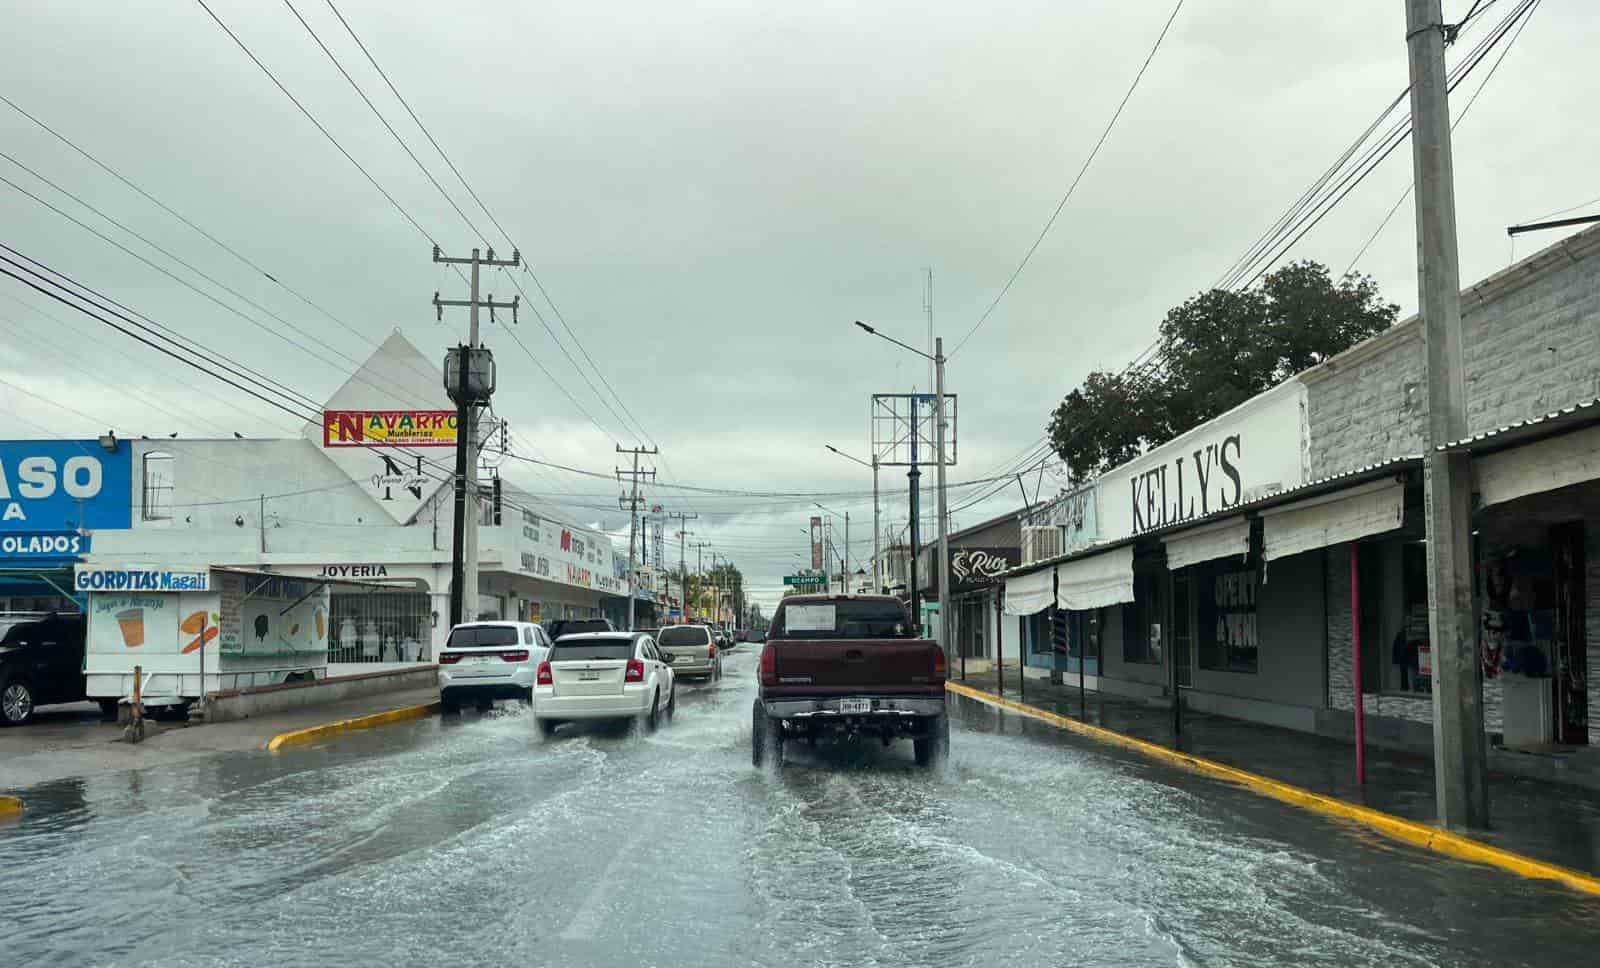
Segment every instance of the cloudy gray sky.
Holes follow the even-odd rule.
[[[936,328],[955,344],[993,299],[1065,190],[1172,9],[1169,2],[870,3],[606,2],[431,4],[335,0],[381,64],[515,240],[612,386],[664,452],[663,479],[738,490],[831,491],[866,489],[867,472],[822,450],[827,442],[866,456],[868,394],[927,384],[924,364],[849,325],[859,317],[914,343],[923,340],[922,269],[933,269]],[[1188,0],[1110,139],[1028,269],[948,370],[962,401],[959,480],[986,476],[1039,439],[1050,408],[1090,367],[1123,365],[1149,344],[1164,310],[1210,285],[1406,83],[1402,0],[1326,4]],[[4,2],[0,91],[354,327],[359,340],[238,263],[0,104],[0,144],[7,153],[357,360],[396,326],[430,354],[463,336],[464,318],[435,322],[429,299],[460,284],[430,262],[429,245],[194,3]],[[1478,280],[1557,236],[1510,245],[1504,226],[1594,199],[1600,75],[1589,68],[1600,9],[1572,0],[1543,3],[1456,135],[1463,280]],[[0,278],[0,398],[9,436],[152,432],[286,434],[293,422],[222,386],[200,388],[175,365]],[[293,349],[0,183],[0,239],[320,399],[348,374],[349,360],[316,346]],[[395,144],[283,3],[206,0],[430,236],[457,253],[480,241]],[[498,326],[486,332],[502,366],[497,410],[512,421],[527,452],[563,464],[608,470],[614,443],[635,441],[530,313],[515,333],[578,404],[546,379]],[[805,547],[806,501],[661,492],[659,502],[705,515],[695,528],[770,593]],[[1410,182],[1410,153],[1402,148],[1290,253],[1345,268]],[[490,229],[321,0],[292,0],[461,206]],[[1359,262],[1408,313],[1415,304],[1414,225],[1404,206]],[[615,487],[551,470],[510,469],[524,487],[615,527]],[[193,278],[0,158],[0,175],[89,221],[184,278]],[[847,496],[824,503],[852,513],[858,554],[870,547],[870,499]],[[957,515],[967,525],[1020,501],[1014,488]],[[903,519],[902,477],[886,474],[886,519]],[[1480,32],[1514,4],[1504,0],[1478,22]],[[1446,18],[1464,14],[1468,0],[1445,0]]]

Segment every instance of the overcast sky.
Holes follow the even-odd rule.
[[[919,346],[926,339],[922,270],[933,269],[935,326],[953,347],[997,294],[1077,171],[1172,9],[1167,0],[1009,3],[491,2],[452,4],[335,0],[380,63],[517,244],[608,381],[663,452],[662,480],[747,490],[866,491],[871,475],[823,450],[825,442],[866,457],[869,394],[927,387],[925,363],[850,326],[858,317]],[[289,346],[0,183],[0,240],[322,400],[396,326],[430,355],[465,335],[461,311],[435,322],[431,295],[464,297],[460,281],[431,264],[429,245],[227,37],[199,4],[0,0],[6,36],[0,91],[359,331],[359,339],[220,251],[0,103],[0,149],[336,348]],[[1338,4],[1189,0],[1095,164],[1014,289],[949,367],[949,388],[961,395],[959,480],[987,476],[1040,439],[1051,408],[1091,367],[1121,367],[1150,343],[1164,310],[1210,285],[1406,84],[1403,0],[1353,0]],[[1455,138],[1463,281],[1475,281],[1560,236],[1510,245],[1504,227],[1596,198],[1600,75],[1591,68],[1600,8],[1578,0],[1548,0],[1535,15]],[[0,278],[0,399],[8,437],[148,433],[290,435],[294,422],[218,384],[202,388],[176,364]],[[423,229],[454,255],[482,242],[417,170],[282,3],[206,0]],[[601,471],[641,435],[624,428],[530,312],[515,333],[567,392],[539,372],[500,325],[485,330],[501,366],[496,410],[511,420],[527,454]],[[691,541],[708,540],[743,568],[767,605],[806,547],[807,501],[659,492],[652,499],[703,516]],[[1343,270],[1410,183],[1410,148],[1398,151],[1292,251]],[[321,0],[292,1],[502,256],[509,253]],[[1415,305],[1414,221],[1405,205],[1358,263],[1409,314]],[[610,528],[621,524],[612,484],[511,465],[507,476]],[[79,216],[180,276],[207,286],[0,158],[0,174]],[[847,496],[823,502],[850,514],[857,555],[870,551],[871,499]],[[1015,487],[956,516],[963,526],[1021,503]],[[884,474],[886,523],[904,519],[903,475]],[[1509,1],[1494,4],[1475,29],[1486,31]],[[1447,19],[1464,14],[1468,0],[1445,0]]]

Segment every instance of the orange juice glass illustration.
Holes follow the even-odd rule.
[[[122,637],[126,647],[130,648],[142,646],[145,640],[144,608],[129,608],[116,613],[116,617]]]
[[[326,638],[325,617],[323,610],[319,607],[314,612],[317,637],[319,641]]]

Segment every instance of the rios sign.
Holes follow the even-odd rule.
[[[1021,563],[1020,547],[973,547],[951,548],[950,553],[950,586],[952,593],[964,591],[994,584],[1003,572]]]

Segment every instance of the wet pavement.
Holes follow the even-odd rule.
[[[7,884],[3,964],[218,965],[906,965],[1565,965],[1589,963],[1600,941],[1600,900],[1432,855],[966,700],[955,700],[951,763],[936,772],[914,767],[908,746],[797,750],[779,772],[751,768],[748,735],[754,656],[740,652],[719,684],[684,687],[675,719],[653,734],[568,726],[545,742],[524,710],[416,721],[276,754],[239,753],[30,786],[23,820],[0,828],[0,883]]]
[[[1271,726],[1185,710],[1180,749],[1231,766],[1424,823],[1434,823],[1437,817],[1433,763],[1428,756],[1367,748],[1367,783],[1356,783],[1353,743]],[[1600,877],[1600,794],[1590,789],[1492,773],[1489,780],[1491,829],[1467,832],[1472,837],[1503,848]],[[1174,746],[1171,707],[1085,691],[1082,702],[1071,674],[1063,686],[1051,686],[1047,680],[1027,679],[1020,699],[1027,704],[1168,747]],[[993,693],[997,688],[993,671],[969,672],[965,684]],[[1005,698],[1019,701],[1017,669],[1012,665],[1005,669]]]

